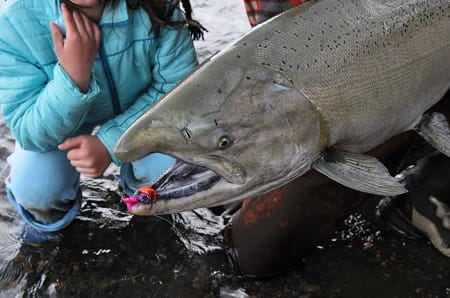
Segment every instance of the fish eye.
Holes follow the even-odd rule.
[[[224,149],[230,146],[232,142],[231,141],[229,137],[225,135],[219,138],[218,144],[218,148],[220,149]]]

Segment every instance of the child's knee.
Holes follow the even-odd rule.
[[[62,210],[70,208],[70,202],[74,200],[77,196],[77,189],[73,188],[61,187],[54,186],[50,187],[42,186],[34,186],[29,184],[19,185],[11,183],[8,187],[14,197],[15,201],[25,209],[27,210],[46,211],[57,209],[55,210]]]
[[[64,152],[58,150],[42,153],[23,150],[17,145],[14,152],[8,159],[11,168],[7,182],[7,188],[11,193],[16,203],[28,210],[32,209],[34,210],[65,209],[67,204],[76,198],[79,185],[79,175],[71,165]]]

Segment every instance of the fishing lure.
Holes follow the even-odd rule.
[[[149,210],[151,210],[157,198],[157,192],[150,186],[144,186],[140,188],[131,196],[129,197],[122,197],[122,202],[126,204],[128,212],[132,214],[132,206],[133,206],[138,203],[146,204],[146,205],[150,204],[151,205]]]

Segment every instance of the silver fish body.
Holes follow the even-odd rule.
[[[352,187],[356,175],[362,186],[356,189],[371,192],[363,180],[375,180],[375,193],[401,193],[403,189],[390,180],[387,190],[376,192],[386,177],[385,170],[372,159],[361,158],[361,154],[382,143],[392,136],[419,126],[424,112],[443,97],[450,86],[450,0],[417,1],[407,0],[323,0],[309,2],[289,10],[277,17],[255,28],[231,46],[204,63],[133,124],[120,140],[115,150],[117,156],[124,161],[132,161],[152,152],[159,152],[171,155],[187,163],[208,168],[223,178],[214,184],[177,198],[157,201],[152,208],[142,205],[136,207],[135,214],[168,213],[242,200],[278,187],[301,175],[313,167],[345,185]],[[424,134],[431,140],[438,133],[445,144],[447,138],[446,121],[435,120]],[[365,177],[363,173],[382,168],[371,176]],[[325,154],[331,148],[338,148],[337,154]],[[433,129],[437,122],[443,130]],[[340,159],[344,162],[332,163]]]

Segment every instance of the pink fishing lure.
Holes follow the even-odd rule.
[[[132,214],[132,207],[136,204],[140,203],[147,204],[151,204],[150,210],[153,206],[153,205],[157,198],[157,192],[150,186],[143,186],[136,191],[136,193],[129,197],[124,197],[123,196],[122,201],[127,207],[128,212]]]

